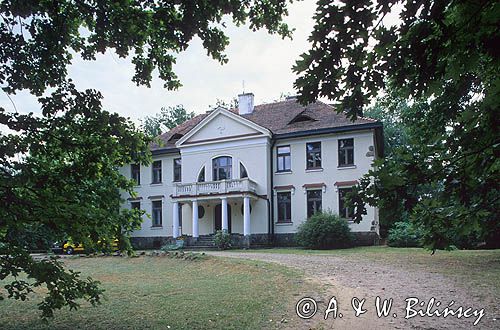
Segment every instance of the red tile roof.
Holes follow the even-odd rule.
[[[360,117],[355,121],[351,121],[342,113],[338,114],[331,105],[319,101],[305,106],[299,103],[293,98],[282,101],[254,106],[254,111],[250,114],[243,115],[241,116],[269,130],[274,134],[282,134],[329,128],[350,126],[363,124],[376,123],[376,120],[368,118]],[[156,144],[152,146],[152,150],[171,148],[175,148],[175,144],[176,140],[169,140],[175,134],[185,135],[207,116],[211,113],[209,112],[196,116],[158,137],[162,142],[161,146]],[[301,121],[290,123],[299,114],[309,117],[314,120],[308,121]],[[231,112],[238,114],[238,109],[230,109]]]

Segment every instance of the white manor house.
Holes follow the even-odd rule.
[[[197,116],[160,136],[161,144],[152,146],[153,162],[149,167],[133,164],[122,169],[123,174],[137,181],[137,198],[124,197],[127,201],[126,207],[144,209],[149,216],[145,215],[141,229],[132,233],[132,243],[139,248],[157,248],[175,238],[184,236],[188,245],[199,246],[209,245],[214,233],[222,229],[232,233],[233,244],[243,246],[294,245],[293,237],[299,225],[316,211],[331,210],[348,221],[359,245],[370,245],[378,243],[379,233],[378,209],[367,207],[367,214],[358,225],[349,220],[353,211],[345,206],[344,196],[370,168],[375,158],[383,155],[382,124],[376,120],[360,117],[352,123],[344,114],[338,114],[332,106],[319,102],[303,106],[292,96],[284,101],[254,106],[254,94],[247,93],[239,95],[238,109],[229,110],[221,107]]]

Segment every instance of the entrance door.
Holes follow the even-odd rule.
[[[215,224],[215,231],[223,229],[222,228],[222,206],[223,205],[219,204],[215,206],[214,222]],[[231,207],[228,202],[227,208],[228,216],[228,232],[231,233]]]

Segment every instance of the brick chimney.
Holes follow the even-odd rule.
[[[254,94],[252,93],[244,93],[238,95],[238,106],[239,114],[241,115],[250,114],[253,112],[254,108]]]

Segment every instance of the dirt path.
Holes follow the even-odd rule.
[[[311,255],[223,251],[225,252],[206,252],[212,255],[256,260],[276,263],[303,271],[307,279],[319,285],[319,292],[297,294],[297,301],[309,293],[317,302],[317,313],[312,319],[302,320],[296,316],[294,302],[285,318],[287,323],[282,324],[281,328],[314,329],[459,329],[500,329],[500,298],[458,282],[428,269],[422,270],[411,269],[403,264],[390,264],[353,256]],[[461,317],[454,316],[442,317],[417,316],[405,320],[407,302],[404,300],[410,297],[419,298],[419,303],[425,302],[422,308],[416,305],[411,309],[426,311],[427,304],[431,298],[441,302],[439,307],[430,307],[430,312],[437,310],[442,311],[451,301],[455,302],[450,308],[456,311],[460,305],[465,309],[471,307],[472,311],[484,309],[484,314],[477,326],[473,327],[474,322],[479,316]],[[393,305],[388,317],[376,317],[375,299],[378,295],[382,300],[393,298]],[[325,321],[323,317],[332,296],[336,297],[339,312],[344,315],[333,320],[332,315]],[[362,308],[368,311],[356,318],[351,303],[353,297],[366,300]]]

